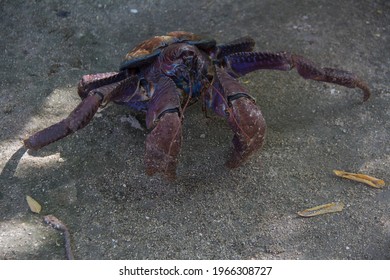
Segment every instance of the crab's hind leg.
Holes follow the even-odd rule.
[[[122,77],[118,74],[113,72],[114,73],[104,73],[93,75],[86,75],[80,82],[78,91],[80,96],[83,100],[70,114],[68,117],[38,132],[24,140],[24,145],[29,149],[37,150],[49,144],[65,137],[86,126],[90,122],[100,106],[107,103],[126,88],[133,86],[137,86],[137,81],[131,78],[120,81]]]
[[[226,166],[230,168],[234,168],[239,166],[247,160],[250,156],[261,148],[265,139],[266,127],[265,121],[260,110],[246,89],[236,80],[232,77],[222,68],[216,66],[216,72],[217,76],[214,80],[213,87],[214,92],[213,97],[216,102],[212,106],[214,110],[217,114],[223,115],[223,111],[230,127],[234,133],[233,142],[234,147],[229,159],[226,161]]]
[[[176,168],[178,161],[178,156],[181,148],[182,138],[182,124],[180,104],[180,93],[176,87],[175,83],[168,77],[161,77],[156,86],[152,99],[150,100],[146,118],[146,124],[148,128],[152,128],[152,130],[148,135],[146,141],[146,150],[145,159],[146,171],[148,175],[152,175],[156,173],[163,173],[167,178],[172,179],[176,177]]]
[[[225,57],[225,66],[231,69],[230,73],[237,76],[241,76],[253,71],[261,69],[282,70],[286,71],[295,67],[300,75],[304,78],[324,82],[332,83],[351,88],[360,88],[364,92],[363,101],[366,101],[370,96],[370,91],[366,83],[354,73],[338,69],[328,68],[322,68],[318,66],[310,60],[304,57],[286,52],[279,52],[275,53],[269,52],[239,52],[241,53],[232,54]]]

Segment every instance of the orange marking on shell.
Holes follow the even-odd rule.
[[[200,40],[201,37],[192,33],[188,32],[180,31],[174,31],[167,34],[168,35],[159,36],[155,36],[149,39],[144,41],[135,47],[125,56],[125,60],[129,60],[141,57],[152,53],[158,49],[168,45],[178,40]]]
[[[202,37],[193,33],[182,31],[172,31],[174,32],[169,32],[167,35],[180,39],[185,40],[200,40],[201,38]]]
[[[173,41],[174,37],[170,36],[156,36],[152,38],[143,42],[134,48],[125,56],[125,60],[128,60],[144,56],[152,53],[157,49],[162,47],[165,46]]]

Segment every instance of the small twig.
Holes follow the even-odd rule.
[[[45,216],[44,217],[44,222],[50,225],[55,229],[63,233],[64,235],[65,246],[66,256],[68,260],[74,260],[74,257],[71,248],[70,232],[64,223],[54,216],[52,215],[47,215]]]

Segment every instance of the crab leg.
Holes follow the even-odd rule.
[[[248,91],[237,81],[232,77],[222,68],[216,67],[216,72],[217,76],[213,86],[215,92],[213,93],[215,102],[212,106],[216,113],[222,115],[222,110],[224,107],[225,115],[229,125],[234,133],[233,141],[232,139],[234,148],[230,157],[226,163],[226,166],[230,168],[234,168],[239,166],[248,159],[251,155],[262,147],[264,141],[266,129],[266,124],[264,119],[260,110],[248,93]],[[223,94],[223,98],[218,97]]]
[[[241,53],[232,54],[225,57],[226,66],[231,69],[230,73],[236,76],[242,76],[250,72],[262,69],[280,70],[287,71],[295,67],[300,75],[304,78],[308,79],[336,84],[351,88],[358,88],[362,89],[364,94],[363,101],[366,101],[370,95],[370,91],[367,84],[355,74],[344,70],[329,68],[322,68],[318,66],[310,60],[301,56],[292,54],[287,52],[279,52],[275,53],[267,52],[239,52]]]
[[[84,76],[79,85],[79,94],[83,99],[81,103],[71,112],[69,116],[61,121],[38,132],[24,140],[24,144],[27,148],[35,150],[39,149],[49,144],[65,137],[86,126],[90,122],[100,106],[104,105],[120,94],[124,88],[131,88],[131,84],[137,85],[138,79],[136,81],[131,77],[119,82],[119,79],[117,73],[100,73],[102,74],[88,75]],[[89,88],[94,88],[87,94],[84,92]]]
[[[95,89],[115,83],[119,82],[125,79],[126,77],[124,72],[108,72],[106,73],[101,73],[85,75],[83,76],[78,85],[78,93],[81,99],[83,99],[87,97],[90,92],[91,91]]]
[[[148,135],[146,141],[146,150],[145,159],[146,171],[148,175],[152,175],[156,173],[163,173],[167,178],[172,179],[176,177],[176,167],[178,162],[177,158],[181,149],[182,135],[182,122],[181,117],[179,92],[174,82],[169,78],[164,76],[160,78],[157,84],[151,100],[150,100],[146,118],[147,128],[154,128]]]
[[[252,51],[255,45],[255,42],[251,37],[247,36],[245,37],[239,38],[230,42],[226,44],[218,45],[218,49],[217,58],[221,58],[234,53],[241,52],[248,52]]]
[[[51,143],[63,138],[68,135],[85,126],[92,118],[98,109],[101,102],[100,96],[96,95],[90,95],[83,100],[71,113],[67,118],[34,134],[27,139],[24,140],[24,145],[29,149],[37,150]]]

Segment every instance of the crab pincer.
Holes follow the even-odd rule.
[[[225,110],[227,121],[234,134],[233,140],[232,140],[234,148],[229,158],[226,163],[226,166],[230,168],[234,168],[239,166],[248,159],[251,155],[262,147],[264,142],[266,131],[266,123],[259,108],[255,103],[254,99],[250,96],[247,90],[235,79],[231,76],[223,69],[219,67],[216,67],[216,73],[220,89],[218,94],[223,94],[224,98],[219,100],[227,100],[227,106]]]
[[[171,79],[167,77],[161,77],[156,87],[153,97],[150,102],[146,116],[146,124],[148,128],[152,128],[146,139],[146,151],[145,156],[146,174],[151,175],[158,173],[163,173],[169,179],[174,179],[176,176],[176,169],[178,161],[178,156],[181,148],[182,138],[182,121],[180,115],[180,100],[179,95],[180,93]]]

